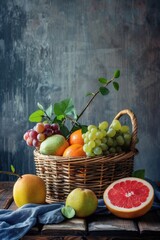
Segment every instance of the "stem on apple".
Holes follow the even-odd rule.
[[[16,176],[19,178],[22,178],[22,176],[16,173],[11,172],[7,171],[0,171],[0,174],[4,174]]]

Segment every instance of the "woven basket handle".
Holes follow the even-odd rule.
[[[122,116],[126,114],[129,115],[130,119],[131,119],[132,127],[132,137],[131,146],[131,150],[134,150],[135,148],[135,147],[137,140],[137,119],[134,113],[129,109],[125,109],[121,111],[114,117],[116,118],[113,118],[118,120],[121,116]]]

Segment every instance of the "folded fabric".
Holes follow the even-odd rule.
[[[147,181],[153,186],[154,190],[154,200],[151,210],[153,210],[160,209],[160,186],[158,186],[155,182],[150,179],[146,178]]]
[[[34,226],[39,223],[42,224],[54,224],[59,223],[65,220],[65,217],[62,215],[61,210],[63,206],[64,208],[64,203],[54,203],[52,204],[46,204],[42,205],[36,204],[27,204],[18,209],[14,211],[13,210],[1,209],[0,212],[0,240],[17,240],[21,238]],[[147,179],[152,185],[154,189],[155,194],[154,198],[154,202],[151,210],[160,209],[160,187],[158,187],[155,183],[150,180]],[[98,201],[98,205],[97,209],[94,214],[95,215],[106,215],[111,214],[107,209],[103,200],[104,199],[99,199]]]
[[[48,224],[59,223],[63,221],[64,221],[65,217],[64,217],[61,212],[61,208],[65,205],[63,203],[60,203],[56,204],[47,204],[43,205],[31,204],[27,204],[16,210],[15,211],[9,210],[3,209],[5,210],[0,210],[0,239],[3,240],[17,240],[24,236],[30,229],[38,223],[43,224]]]

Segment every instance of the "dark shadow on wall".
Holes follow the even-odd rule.
[[[26,25],[26,12],[23,11],[23,9],[16,5],[15,1],[1,0],[0,7],[0,70],[0,117],[1,127],[3,122],[5,123],[1,129],[0,150],[0,171],[10,171],[10,165],[13,164],[14,166],[14,159],[20,158],[19,153],[20,155],[21,150],[14,153],[14,151],[10,153],[11,149],[7,149],[9,140],[12,136],[17,134],[17,130],[18,130],[16,121],[20,121],[20,116],[14,116],[14,106],[13,97],[16,93],[19,82],[25,75],[25,61],[23,58],[21,59],[14,49],[15,49],[15,44],[19,44],[19,40],[21,40],[24,29]],[[7,180],[14,181],[15,177],[3,174],[0,174],[0,180]],[[12,142],[18,141],[20,137],[15,137]],[[17,149],[19,149],[19,143],[17,142]],[[18,126],[21,127],[21,122]],[[8,101],[10,104],[6,105]]]
[[[0,96],[1,98],[1,102],[5,101],[4,100],[5,95],[6,91],[10,91],[13,87],[15,92],[17,85],[18,80],[16,82],[14,78],[15,76],[17,80],[22,78],[22,69],[25,69],[24,62],[19,57],[14,50],[14,46],[15,42],[18,43],[18,42],[22,37],[22,32],[26,25],[26,14],[21,8],[14,4],[14,2],[7,1],[3,0],[5,1],[1,1],[0,8],[0,23],[1,21],[0,28],[0,76],[1,82],[0,80],[1,88],[1,92],[3,88],[3,91]],[[2,105],[0,105],[0,112],[2,109]],[[24,77],[24,73],[23,71],[23,75]]]
[[[15,169],[15,172],[20,175],[25,174],[31,173],[30,171],[30,167],[32,164],[32,173],[35,174],[35,166],[34,162],[33,149],[31,148],[24,148],[23,144],[22,143],[20,147],[19,145],[19,150],[14,153],[14,154],[10,152],[4,151],[0,151],[0,171],[4,172],[2,171],[12,172],[11,167],[12,164]],[[18,178],[13,175],[11,175],[0,173],[0,181],[16,181],[17,179]]]

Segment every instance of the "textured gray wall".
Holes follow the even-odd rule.
[[[131,108],[138,117],[139,153],[135,159],[135,169],[145,168],[147,176],[155,180],[160,179],[159,163],[160,159],[160,130],[159,125],[160,113],[159,109],[160,83],[159,71],[160,61],[160,1],[149,0],[46,0],[0,0],[0,7],[0,130],[0,169],[9,170],[12,163],[19,173],[35,172],[32,150],[25,143],[22,138],[25,131],[34,125],[28,122],[28,115],[37,109],[37,101],[45,106],[68,97],[72,97],[79,113],[88,99],[84,96],[86,92],[93,91],[98,87],[97,80],[101,76],[110,78],[116,68],[121,69],[120,88],[119,92],[112,91],[107,97],[98,96],[83,117],[82,122],[87,124],[100,122],[105,119],[111,121],[117,112],[125,108]],[[4,175],[2,179],[12,179]]]

